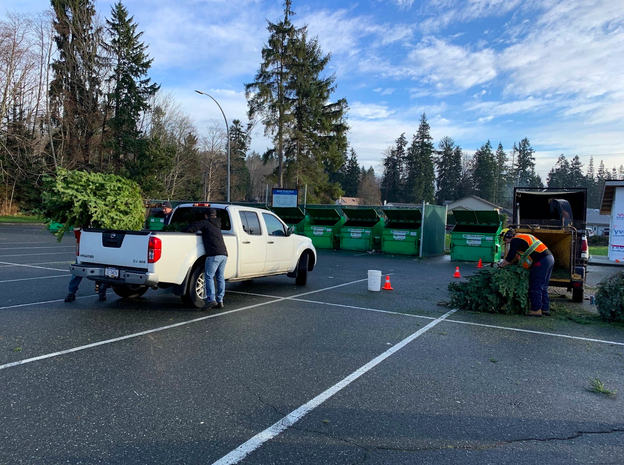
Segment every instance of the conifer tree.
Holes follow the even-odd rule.
[[[434,202],[435,198],[434,194],[435,190],[435,175],[433,159],[434,148],[433,139],[430,134],[430,127],[426,118],[426,114],[422,114],[417,133],[413,137],[412,143],[407,153],[405,190],[404,201],[412,203],[429,202]]]
[[[519,144],[514,143],[514,147],[513,149],[515,161],[513,171],[514,185],[518,187],[544,187],[540,177],[535,171],[535,165],[534,150],[531,146],[528,138],[524,138]]]
[[[388,202],[403,202],[402,191],[403,184],[402,174],[404,169],[407,141],[404,132],[396,141],[395,147],[391,147],[386,150],[385,157],[382,163],[384,168],[381,184],[381,190],[384,200]]]
[[[285,160],[285,181],[294,186],[308,184],[308,195],[311,199],[325,197],[327,201],[339,196],[340,184],[329,182],[329,173],[334,173],[342,166],[347,145],[345,113],[347,106],[345,98],[331,103],[331,96],[335,89],[335,75],[323,76],[324,71],[330,59],[330,55],[324,55],[319,47],[317,39],[308,39],[306,27],[303,27],[291,42],[292,55],[290,63],[291,72],[287,88],[292,111],[292,129],[284,140]]]
[[[91,166],[92,158],[99,150],[102,115],[99,107],[101,94],[102,60],[100,55],[101,29],[95,23],[94,18],[96,13],[95,6],[91,0],[50,0],[55,16],[52,24],[55,32],[54,40],[58,50],[58,57],[51,65],[53,76],[50,86],[51,122],[59,128],[54,137],[55,151],[67,167],[84,168]]]
[[[507,203],[511,199],[511,195],[509,191],[509,181],[508,162],[508,158],[501,142],[500,141],[495,154],[496,168],[496,183],[495,196],[493,202],[497,205],[502,205]]]
[[[112,66],[112,73],[108,80],[111,90],[108,96],[108,103],[112,113],[107,125],[110,131],[109,145],[114,164],[119,167],[126,163],[133,163],[140,155],[139,151],[146,145],[140,140],[143,136],[139,126],[141,115],[150,108],[149,100],[158,91],[160,86],[154,83],[150,83],[151,79],[147,75],[153,61],[146,53],[147,47],[140,39],[144,32],[137,32],[137,26],[133,17],[129,17],[128,12],[124,5],[119,1],[111,8],[111,19],[106,21],[110,40],[105,46],[110,58]]]
[[[268,22],[269,40],[262,50],[262,62],[253,82],[245,85],[246,95],[248,102],[248,114],[250,122],[260,119],[265,128],[264,134],[273,138],[274,149],[264,154],[265,160],[276,155],[278,162],[277,180],[279,187],[283,187],[284,181],[283,171],[284,157],[284,143],[290,132],[290,124],[293,118],[292,111],[293,102],[290,98],[288,86],[292,72],[293,43],[299,31],[291,22],[291,16],[295,15],[291,10],[292,0],[285,0],[284,17],[279,23]]]
[[[558,158],[558,159],[555,165],[551,170],[548,175],[547,180],[547,186],[550,188],[560,188],[565,187],[569,184],[570,174],[570,165],[565,156],[562,153]]]
[[[568,185],[563,187],[574,187],[579,188],[586,187],[585,178],[582,169],[583,166],[578,155],[574,156],[570,165],[570,172],[569,176]]]
[[[601,195],[597,190],[597,181],[594,166],[593,156],[591,156],[590,159],[585,177],[585,183],[588,189],[587,202],[588,208],[593,208],[591,209],[599,208],[599,204]]]
[[[457,200],[458,193],[462,170],[461,161],[461,148],[456,146],[452,138],[446,136],[441,139],[439,146],[439,154],[436,160],[437,176],[437,183],[436,200],[439,205],[443,205],[445,200]]]
[[[476,195],[490,202],[494,202],[496,195],[496,191],[497,181],[496,177],[497,169],[496,159],[495,159],[489,139],[486,144],[482,145],[479,150],[476,151],[474,159],[473,178],[475,186]]]
[[[230,167],[231,201],[241,201],[246,200],[246,196],[249,189],[250,178],[250,174],[245,162],[249,144],[249,138],[247,133],[244,129],[240,120],[234,119],[229,129],[230,141]]]
[[[344,176],[341,184],[344,191],[344,195],[348,197],[356,197],[357,195],[361,176],[361,172],[357,157],[355,150],[351,148],[349,157],[344,167]]]

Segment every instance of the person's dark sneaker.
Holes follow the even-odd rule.
[[[218,305],[216,301],[212,301],[210,302],[206,302],[203,307],[202,310],[208,310],[217,307]]]
[[[542,315],[545,316],[550,316],[551,314],[549,310],[543,310],[542,308]]]
[[[224,303],[222,302],[217,302],[217,304],[216,308],[220,309],[224,308]]]
[[[71,302],[75,301],[76,297],[75,294],[69,293],[64,300],[64,302]]]
[[[106,295],[100,294],[99,297],[99,301],[105,301],[107,300]]]
[[[535,311],[529,310],[527,314],[527,316],[534,317],[542,317],[542,311],[540,310]]]

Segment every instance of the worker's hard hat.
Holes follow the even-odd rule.
[[[510,228],[506,228],[501,231],[500,236],[504,239],[509,239],[513,238],[516,233],[514,229]]]

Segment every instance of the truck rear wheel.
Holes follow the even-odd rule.
[[[190,280],[188,284],[188,291],[186,295],[181,296],[182,301],[187,305],[199,308],[203,308],[205,301],[204,268],[203,264],[201,264],[192,271]]]
[[[304,252],[300,258],[298,264],[297,274],[295,280],[296,285],[300,285],[301,286],[306,285],[307,282],[308,272],[309,254]]]
[[[125,285],[113,285],[112,288],[113,290],[119,297],[129,299],[134,299],[140,297],[146,293],[149,287],[140,285],[127,284]]]

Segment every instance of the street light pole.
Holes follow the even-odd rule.
[[[215,98],[208,94],[199,90],[195,90],[195,92],[206,96],[212,99],[216,103],[220,110],[224,118],[226,127],[227,143],[227,203],[230,203],[230,144],[229,127],[227,119],[224,112],[222,108]]]

